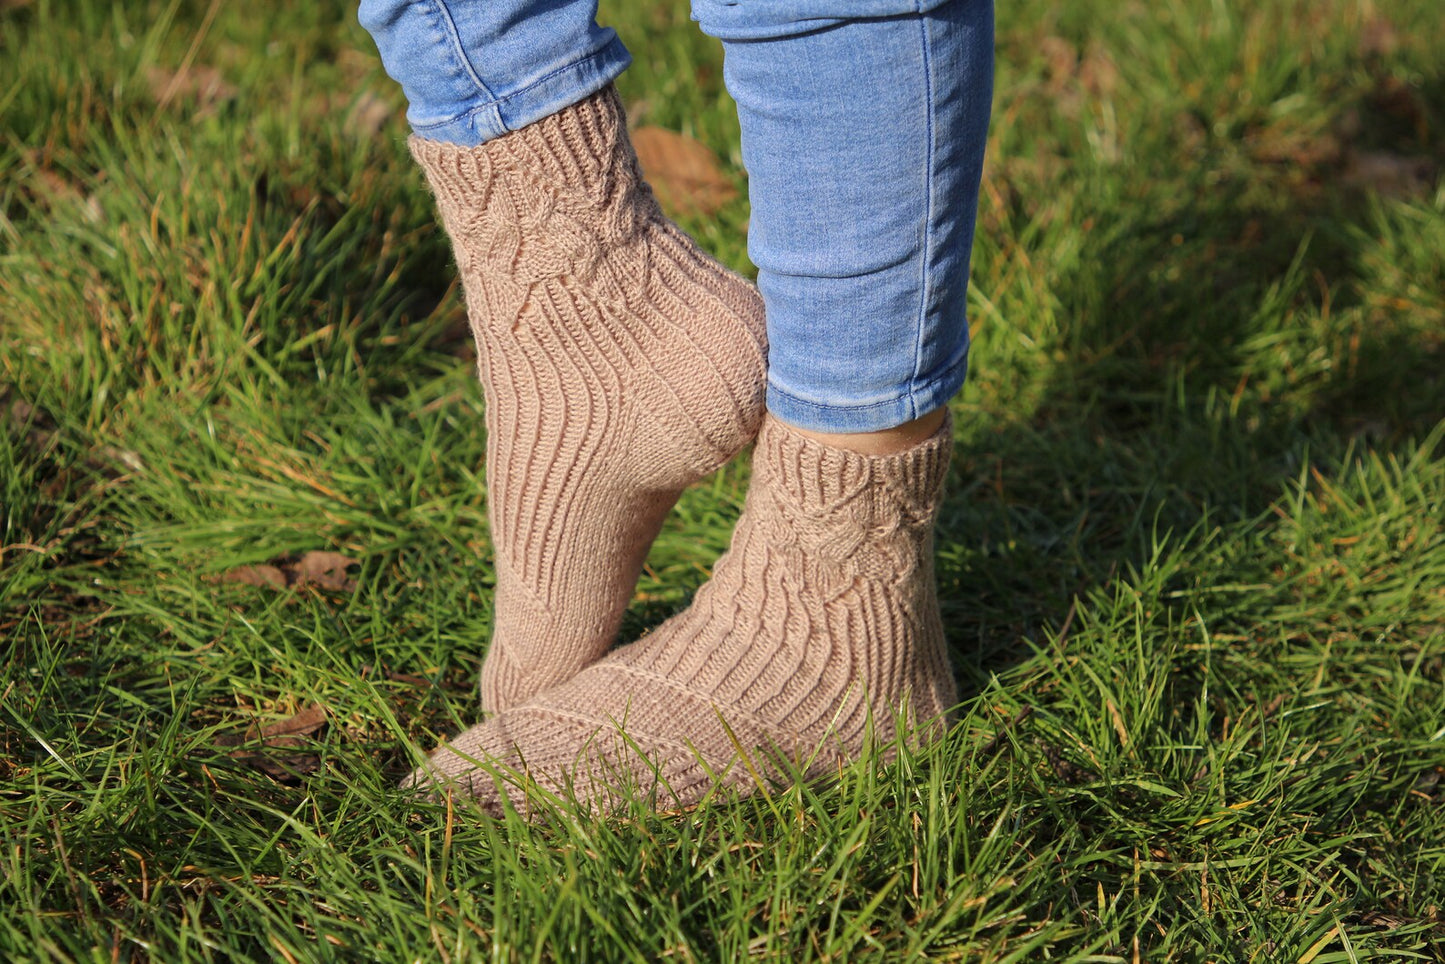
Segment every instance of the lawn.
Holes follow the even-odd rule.
[[[478,716],[475,687],[492,605],[481,403],[459,290],[420,175],[406,155],[401,102],[349,5],[0,0],[0,960],[973,961],[1445,961],[1445,48],[1438,0],[1000,3],[995,109],[969,296],[975,336],[970,383],[953,405],[957,448],[937,543],[945,622],[964,704],[946,741],[890,763],[863,761],[831,781],[659,816],[640,809],[605,822],[557,806],[539,825],[411,799],[395,786],[419,755]],[[619,85],[635,124],[672,131],[714,152],[704,204],[678,200],[681,222],[721,259],[747,272],[745,178],[717,45],[697,33],[681,3],[620,0],[603,5],[638,60]],[[634,638],[684,606],[726,544],[749,478],[745,457],[686,494],[652,553],[624,632]]]

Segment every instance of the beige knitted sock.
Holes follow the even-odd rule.
[[[640,175],[617,94],[610,88],[514,133],[470,149],[413,137],[410,146],[430,183],[455,250],[477,346],[486,404],[488,498],[496,567],[494,632],[480,683],[484,710],[501,711],[565,679],[604,654],[612,643],[650,545],[682,489],[722,464],[753,438],[762,415],[765,368],[764,308],[752,285],[718,265],[662,214]]]
[[[526,805],[521,786],[493,778],[495,767],[524,771],[547,791],[572,791],[587,805],[605,811],[640,793],[659,809],[696,803],[718,782],[749,791],[756,781],[739,760],[733,738],[765,779],[787,775],[770,762],[780,755],[810,775],[824,772],[868,746],[894,740],[899,717],[931,736],[940,732],[955,695],[940,622],[932,564],[932,528],[951,449],[949,421],[932,438],[897,456],[866,456],[825,446],[767,418],[753,456],[754,478],[731,547],[688,610],[553,689],[458,735],[410,778],[411,785],[459,786],[495,810],[506,793],[520,809]]]

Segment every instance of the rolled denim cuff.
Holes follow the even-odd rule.
[[[828,28],[850,21],[922,14],[937,8],[950,0],[745,0],[691,0],[691,17],[707,35],[729,42],[739,42],[776,39]]]
[[[525,87],[499,98],[479,104],[457,117],[438,123],[411,126],[417,135],[426,139],[473,147],[529,125],[583,100],[608,85],[630,65],[631,57],[620,39],[614,36],[601,50],[554,70]]]
[[[766,393],[766,405],[769,412],[790,425],[812,431],[834,433],[875,432],[897,427],[946,405],[965,383],[967,372],[967,356],[966,352],[937,377],[928,382],[912,386],[896,395],[873,400],[862,400],[855,398],[805,398],[791,392],[770,375]]]

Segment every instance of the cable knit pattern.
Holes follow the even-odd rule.
[[[600,658],[612,644],[650,544],[682,489],[725,462],[754,436],[762,415],[765,368],[763,306],[752,285],[718,265],[662,215],[638,168],[616,92],[610,87],[550,117],[473,149],[415,138],[409,144],[435,195],[463,280],[486,401],[488,499],[496,561],[495,627],[482,675],[482,707],[495,712],[517,704]]]
[[[637,642],[618,650],[569,681],[457,736],[411,777],[414,785],[459,786],[496,810],[505,792],[522,809],[527,803],[520,783],[494,779],[494,772],[519,771],[554,793],[569,788],[587,805],[605,811],[640,793],[661,809],[694,804],[719,783],[746,791],[755,788],[754,772],[767,779],[822,774],[874,744],[889,744],[901,717],[914,737],[938,735],[956,695],[946,655],[933,575],[932,528],[951,449],[951,422],[917,448],[894,456],[872,457],[827,447],[767,418],[753,456],[754,478],[731,546],[689,608]],[[739,761],[738,747],[748,754],[752,768]]]

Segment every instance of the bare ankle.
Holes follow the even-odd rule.
[[[852,433],[826,433],[789,426],[795,433],[830,447],[842,449],[868,456],[885,456],[907,451],[935,434],[944,421],[946,409],[941,407],[899,426],[874,432]]]

